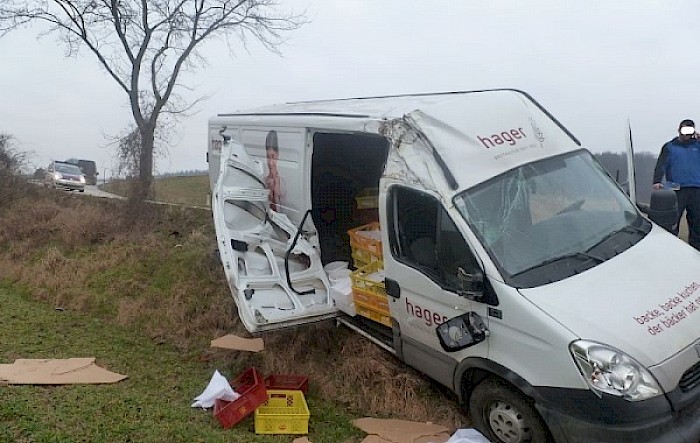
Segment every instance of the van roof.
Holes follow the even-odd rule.
[[[524,92],[512,89],[496,89],[492,90],[464,91],[378,96],[290,102],[231,112],[218,114],[219,117],[232,116],[269,115],[296,115],[300,116],[311,115],[321,115],[341,117],[370,118],[398,118],[419,108],[451,100],[457,95],[472,94],[500,91],[511,91],[525,94]]]
[[[580,142],[544,108],[525,92],[513,89],[488,90],[308,101],[274,105],[230,114],[221,114],[210,119],[210,132],[240,125],[267,127],[301,127],[374,133],[381,133],[384,120],[404,119],[426,137],[443,170],[452,190],[467,188],[520,165],[547,157],[580,149]]]

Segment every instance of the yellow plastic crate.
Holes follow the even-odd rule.
[[[256,434],[308,434],[308,426],[310,414],[303,392],[299,390],[271,390],[267,390],[268,400],[255,410],[254,423]]]
[[[381,312],[375,309],[370,306],[365,305],[360,302],[355,302],[355,306],[357,314],[376,322],[384,325],[388,327],[392,327],[391,318],[388,313]]]
[[[377,256],[367,251],[359,249],[354,249],[352,252],[353,266],[357,269],[364,267],[373,262],[378,261],[382,261],[382,256]]]
[[[353,288],[353,301],[356,303],[360,303],[367,306],[372,308],[381,313],[385,314],[389,314],[389,306],[388,299],[386,295],[381,295],[366,291],[357,288]]]
[[[386,298],[386,290],[384,280],[383,278],[379,281],[372,275],[383,271],[383,261],[378,260],[370,263],[365,266],[358,269],[350,274],[353,289],[358,289],[368,293],[370,293],[380,297]]]
[[[367,263],[382,259],[382,243],[380,239],[370,238],[365,231],[380,231],[380,226],[379,222],[372,222],[367,224],[359,226],[348,231],[353,258],[361,262]]]
[[[364,188],[360,193],[355,199],[357,204],[357,209],[369,209],[378,208],[378,188]]]

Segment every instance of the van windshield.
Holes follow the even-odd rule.
[[[534,287],[561,280],[596,266],[634,245],[650,231],[651,225],[637,210],[616,184],[587,151],[581,150],[566,155],[554,157],[524,165],[461,193],[455,199],[456,207],[476,234],[499,269],[506,283],[519,288]]]

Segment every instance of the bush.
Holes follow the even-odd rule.
[[[21,169],[24,165],[26,160],[26,153],[19,152],[13,146],[13,139],[11,135],[0,132],[0,208],[5,209],[18,200],[27,195],[31,192],[30,186],[25,178],[21,176]]]

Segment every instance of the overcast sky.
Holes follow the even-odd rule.
[[[284,7],[307,8],[310,23],[288,35],[280,57],[252,43],[247,52],[239,46],[232,57],[224,43],[212,42],[203,49],[209,64],[187,79],[197,94],[211,97],[197,107],[198,113],[181,121],[167,157],[157,160],[157,173],[206,168],[206,120],[215,114],[287,101],[512,87],[528,91],[594,152],[623,150],[627,119],[631,121],[636,150],[657,153],[663,143],[674,136],[680,119],[695,118],[700,125],[700,95],[696,89],[700,75],[700,22],[696,0],[526,0],[280,0]],[[65,58],[65,48],[51,36],[38,38],[38,29],[25,29],[0,39],[0,131],[14,136],[19,150],[32,152],[34,167],[45,166],[51,159],[84,158],[97,160],[99,173],[110,175],[115,151],[108,138],[126,128],[131,121],[126,95],[85,50],[76,58]]]

